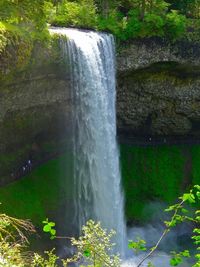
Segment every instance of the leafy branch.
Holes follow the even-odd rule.
[[[193,204],[200,200],[200,187],[199,185],[195,185],[193,189],[188,193],[183,194],[183,196],[179,198],[180,202],[176,204],[171,206],[164,211],[169,212],[173,212],[173,214],[170,220],[171,221],[166,221],[164,222],[166,227],[163,232],[156,244],[150,250],[141,260],[137,265],[136,267],[140,267],[144,262],[152,256],[159,246],[161,242],[164,238],[171,230],[174,227],[178,224],[183,222],[187,220],[195,223],[199,223],[200,221],[200,216],[197,215],[200,213],[200,211],[196,211],[196,217],[186,216],[185,214],[189,211],[183,206],[186,204]],[[171,265],[174,266],[178,265],[178,263],[182,262],[182,257],[188,257],[190,256],[189,251],[186,250],[177,254],[174,252],[172,252],[173,256],[170,262]],[[146,250],[145,246],[146,242],[143,240],[139,239],[139,240],[135,242],[130,240],[129,247],[135,250],[138,249],[144,251]],[[191,238],[193,239],[195,244],[198,245],[200,244],[200,228],[196,228],[192,231],[197,235],[195,235]],[[199,262],[200,259],[200,254],[197,254],[196,257]],[[198,263],[193,267],[199,267]],[[196,250],[200,250],[199,246]]]

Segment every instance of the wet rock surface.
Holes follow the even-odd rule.
[[[14,73],[10,73],[3,70],[4,74],[0,85],[0,185],[3,185],[18,178],[21,174],[26,173],[26,166],[28,161],[31,160],[31,164],[36,165],[46,159],[47,159],[63,150],[63,144],[66,144],[70,134],[71,128],[71,105],[70,86],[69,76],[64,70],[61,56],[53,47],[48,49],[44,47],[36,47],[30,60],[28,65],[22,70],[16,69]]]

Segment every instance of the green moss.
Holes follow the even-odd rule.
[[[195,79],[199,79],[200,71],[200,67],[198,66],[194,66],[187,64],[181,64],[171,61],[173,62],[161,62],[153,64],[148,67],[128,72],[126,71],[127,72],[121,74],[122,77],[127,77],[132,80],[138,82],[146,80],[153,81],[162,81],[160,82],[167,80],[173,82],[175,86],[189,84]]]
[[[187,188],[191,184],[200,184],[200,145],[186,146],[153,146],[143,147],[134,145],[121,145],[121,164],[126,203],[126,216],[128,221],[141,221],[146,222],[149,218],[149,213],[144,210],[147,204],[152,201],[163,201],[169,204],[173,203]],[[35,225],[41,226],[41,222],[45,217],[55,218],[58,211],[62,206],[62,202],[71,202],[73,197],[72,194],[72,177],[71,175],[72,161],[70,154],[67,153],[55,159],[51,160],[32,171],[32,173],[21,179],[0,189],[1,212],[5,212],[10,215],[25,219],[28,218],[32,220]],[[185,168],[188,158],[192,161],[190,173],[186,174],[190,176],[186,178]],[[52,145],[46,145],[47,151],[52,149]],[[186,185],[184,178],[190,179]]]
[[[200,184],[200,147],[198,146],[193,146],[191,150],[192,152],[192,179],[193,184]]]
[[[35,162],[41,162],[56,155],[56,154],[63,153],[63,147],[67,147],[67,141],[65,140],[61,140],[59,144],[54,140],[46,142],[45,142],[38,140],[40,152],[38,153],[34,153],[32,149],[32,144],[26,145],[19,148],[17,150],[11,151],[7,153],[0,153],[0,183],[4,185],[8,183],[12,179],[10,175],[13,171],[15,173],[28,159],[28,158],[31,153],[33,157]]]
[[[128,221],[139,220],[139,221],[143,220],[144,221],[148,219],[147,214],[143,214],[143,209],[148,202],[155,201],[163,201],[169,204],[174,202],[181,193],[186,189],[184,179],[189,179],[189,183],[200,183],[200,146],[155,146],[141,147],[137,146],[121,145],[121,162],[123,182],[126,198],[126,214]],[[192,160],[192,167],[191,174],[186,174],[191,177],[185,177],[185,166],[188,159],[188,152]]]
[[[28,175],[20,180],[6,186],[0,189],[1,212],[5,212],[9,215],[24,219],[30,219],[36,225],[41,225],[41,221],[48,216],[52,217],[56,212],[59,207],[60,202],[63,195],[61,191],[62,180],[67,180],[66,171],[66,166],[71,165],[71,160],[69,154],[64,154],[64,155],[52,160],[51,160],[35,169]],[[68,189],[68,195],[70,192]],[[72,196],[68,196],[69,198]]]
[[[30,60],[31,55],[33,48],[33,41],[30,36],[29,32],[25,31],[23,28],[6,23],[4,23],[0,22],[0,39],[4,41],[2,43],[0,40],[0,57],[2,65],[2,67],[0,73],[0,79],[1,83],[4,82],[11,81],[14,77],[16,70],[19,71],[23,70],[26,67]]]
[[[18,26],[0,22],[0,57],[1,65],[0,76],[1,88],[4,85],[16,83],[19,78],[25,78],[25,74],[31,70],[35,71],[38,67],[38,73],[43,72],[55,66],[55,73],[59,72],[57,64],[61,60],[59,46],[59,40],[50,35],[48,29],[46,28],[41,31],[32,32],[27,29],[23,27]],[[30,79],[30,74],[26,76]]]

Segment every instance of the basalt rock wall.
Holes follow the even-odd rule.
[[[173,44],[169,44],[163,41],[152,39],[147,40],[138,40],[126,45],[119,51],[117,59],[118,72],[117,103],[118,133],[123,136],[166,136],[164,137],[173,136],[174,138],[183,137],[200,138],[200,44],[194,44],[187,42],[180,42]]]
[[[49,44],[44,46],[38,44],[33,48],[32,53],[25,66],[20,69],[10,66],[1,65],[0,104],[0,186],[14,180],[27,173],[33,166],[54,156],[64,149],[62,148],[67,145],[68,138],[71,127],[71,104],[69,84],[69,77],[58,48],[58,43],[53,45]]]
[[[190,136],[200,138],[200,44],[183,43],[169,44],[159,40],[147,39],[149,40],[136,40],[122,46],[117,50],[117,122],[118,134],[123,137],[132,136]],[[1,73],[0,80],[0,185],[13,181],[25,173],[31,167],[26,164],[30,160],[32,165],[45,161],[63,151],[70,143],[70,135],[72,118],[71,114],[72,106],[68,68],[60,52],[58,40],[51,45],[45,46],[35,44],[30,57],[22,68],[13,65],[9,67],[0,60]]]

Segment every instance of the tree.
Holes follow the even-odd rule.
[[[82,235],[78,239],[72,238],[71,241],[72,245],[77,248],[77,252],[73,258],[66,261],[69,262],[74,262],[74,259],[78,260],[79,263],[84,262],[89,266],[100,267],[120,267],[120,260],[118,255],[112,255],[112,249],[114,245],[111,241],[112,236],[116,233],[114,231],[108,232],[102,228],[100,222],[96,223],[90,219],[86,224],[86,225],[82,227]]]
[[[143,21],[145,17],[146,14],[151,13],[151,14],[154,13],[161,15],[163,15],[166,13],[168,5],[165,0],[133,0],[132,3],[132,9],[138,9],[140,14],[140,19]]]
[[[84,28],[95,28],[97,23],[96,22],[96,8],[95,4],[93,0],[87,0],[71,1],[63,0],[62,2],[58,3],[56,13],[52,15],[54,16],[49,16],[50,20],[48,21],[52,24],[56,26],[66,26],[64,27],[74,26]]]
[[[180,12],[188,17],[197,17],[198,19],[200,12],[200,4],[199,0],[167,0],[168,3],[170,3],[170,10],[176,10],[180,11]]]
[[[95,2],[97,6],[98,11],[104,18],[108,18],[110,12],[115,9],[119,9],[121,5],[121,0],[95,0]]]

